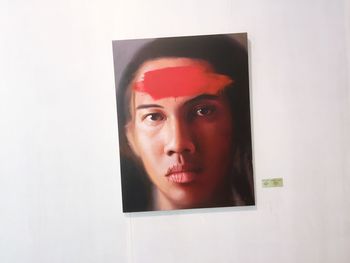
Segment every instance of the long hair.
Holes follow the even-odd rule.
[[[254,205],[254,193],[252,169],[252,155],[249,95],[248,58],[246,47],[233,38],[227,35],[212,35],[210,36],[199,36],[168,38],[162,38],[156,39],[140,48],[124,71],[117,88],[117,102],[119,137],[121,166],[123,204],[124,212],[142,211],[149,210],[151,184],[142,166],[134,155],[128,144],[125,132],[125,126],[131,118],[130,113],[131,90],[129,87],[137,71],[144,62],[165,57],[178,57],[196,59],[207,61],[217,73],[229,76],[234,81],[231,87],[225,88],[224,92],[230,102],[232,120],[234,124],[235,144],[235,153],[232,158],[233,165],[231,182],[235,200],[234,205]],[[247,34],[239,34],[242,38]]]

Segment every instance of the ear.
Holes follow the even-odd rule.
[[[126,125],[125,126],[125,131],[128,143],[128,144],[133,152],[137,157],[139,157],[139,153],[138,153],[136,144],[135,140],[134,131],[135,128],[133,123],[131,122],[130,122]]]

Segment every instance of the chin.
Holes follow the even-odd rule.
[[[209,202],[210,198],[201,196],[193,195],[193,193],[183,192],[181,193],[177,193],[177,195],[172,197],[171,200],[172,205],[173,209],[184,209],[199,208],[210,207],[212,202]]]

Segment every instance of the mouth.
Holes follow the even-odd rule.
[[[174,183],[183,184],[187,184],[193,182],[197,177],[200,171],[200,169],[198,166],[185,164],[185,165],[176,164],[169,168],[166,174],[167,180]]]

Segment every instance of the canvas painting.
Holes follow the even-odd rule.
[[[124,40],[113,41],[114,68],[115,74],[121,174],[123,208],[123,212],[132,212],[242,206],[250,206],[255,204],[252,162],[252,151],[247,38],[247,33]]]

